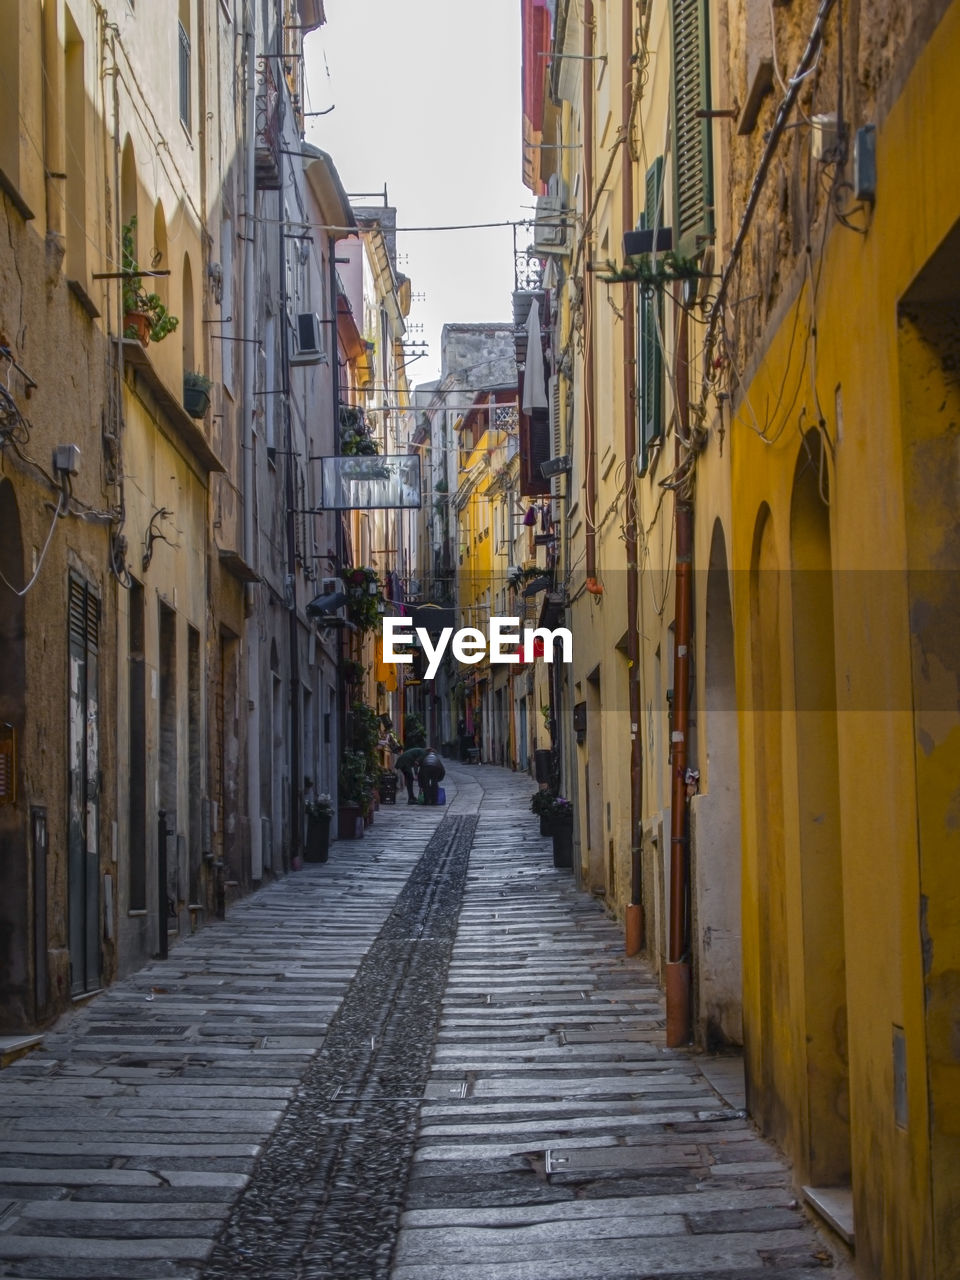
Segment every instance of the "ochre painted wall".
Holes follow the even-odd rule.
[[[956,864],[959,728],[957,720],[956,597],[945,574],[928,589],[904,570],[956,569],[956,323],[960,254],[948,244],[931,284],[910,288],[960,218],[960,164],[955,143],[960,119],[955,80],[960,58],[960,6],[953,4],[937,27],[877,133],[878,197],[866,237],[835,225],[827,238],[815,309],[817,349],[790,342],[795,318],[804,334],[811,319],[810,282],[803,282],[740,395],[732,425],[734,608],[740,705],[747,708],[741,724],[744,855],[744,1005],[750,1102],[762,1125],[786,1146],[801,1181],[842,1181],[847,1102],[858,1272],[864,1276],[946,1280],[960,1269],[957,1200],[960,1093],[955,1028],[960,960]],[[757,438],[757,410],[795,380],[800,389],[786,429],[773,444]],[[809,687],[809,670],[828,671],[833,649],[833,705],[797,710],[797,691]],[[799,571],[816,563],[832,568],[826,582],[805,581]],[[905,1078],[898,1102],[894,1045],[902,1045]],[[822,411],[825,445],[821,451],[808,431]],[[927,296],[931,287],[948,295],[939,315]],[[815,537],[817,491],[822,491],[820,534]]]

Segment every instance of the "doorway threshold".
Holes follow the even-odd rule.
[[[70,998],[73,1005],[80,1005],[85,1003],[104,992],[104,987],[97,987],[97,988],[77,993]]]
[[[847,1186],[819,1187],[803,1186],[802,1190],[805,1200],[818,1215],[853,1249],[855,1241],[852,1190]]]
[[[0,1068],[6,1068],[19,1058],[42,1045],[43,1039],[41,1035],[12,1035],[8,1036],[0,1036]]]

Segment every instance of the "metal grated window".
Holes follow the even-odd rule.
[[[178,22],[179,42],[179,111],[181,120],[188,132],[191,127],[191,96],[190,75],[191,53],[190,38],[182,24]]]

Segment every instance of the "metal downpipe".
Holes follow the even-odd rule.
[[[638,611],[638,549],[636,495],[634,490],[637,444],[636,290],[628,281],[625,285],[623,312],[623,368],[624,452],[628,490],[625,535],[627,582],[627,642],[630,731],[630,805],[631,883],[630,901],[625,911],[625,953],[636,956],[642,948],[644,937],[641,846],[643,760],[640,727],[640,641]],[[622,72],[622,111],[624,128],[629,129],[633,103],[633,5],[625,4],[622,8],[621,58]],[[622,231],[632,230],[634,219],[634,171],[629,139],[625,139],[622,149]]]
[[[256,505],[256,474],[253,427],[255,407],[254,389],[256,360],[255,337],[255,211],[256,56],[256,23],[254,7],[248,0],[245,9],[246,80],[245,129],[246,157],[243,283],[243,375],[242,400],[243,518],[244,557],[248,566],[257,569],[255,509]],[[256,584],[246,587],[245,598],[246,614],[245,627],[248,700],[246,753],[247,759],[247,803],[251,880],[262,880],[263,868],[262,839],[260,815],[260,650]]]
[[[692,501],[676,492],[675,519],[676,540],[673,723],[671,749],[671,818],[669,930],[666,981],[667,1047],[676,1047],[688,1043],[690,1034],[690,970],[686,936],[688,881],[688,833],[686,783],[685,777],[688,755],[690,658],[689,651],[692,629]],[[675,367],[678,428],[676,432],[676,467],[682,463],[681,436],[686,436],[689,408],[688,375],[688,318],[680,311]]]

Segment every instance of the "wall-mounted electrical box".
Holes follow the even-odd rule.
[[[838,138],[837,118],[836,113],[830,113],[816,114],[811,117],[811,154],[813,159],[822,162],[832,159]]]
[[[876,197],[876,126],[868,123],[856,131],[854,142],[853,173],[853,182],[855,195],[858,200],[873,203]]]

